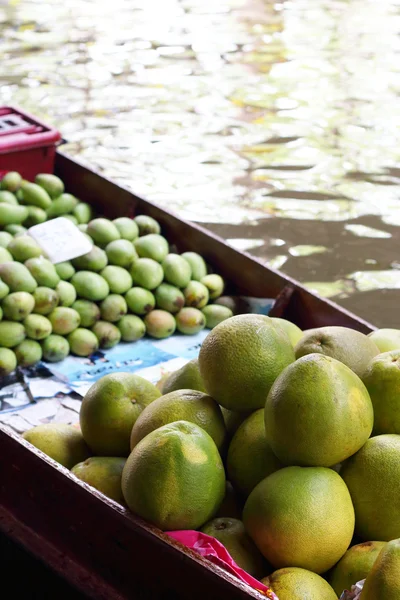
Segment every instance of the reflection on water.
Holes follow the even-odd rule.
[[[400,326],[396,309],[400,296],[398,243],[400,220],[400,105],[397,97],[400,86],[400,4],[398,0],[302,0],[275,2],[264,0],[115,0],[109,3],[92,0],[53,0],[50,4],[36,0],[14,0],[0,7],[0,102],[18,104],[56,125],[68,140],[68,152],[101,169],[106,174],[154,200],[179,211],[181,216],[201,222],[227,239],[234,247],[246,250],[379,325]]]

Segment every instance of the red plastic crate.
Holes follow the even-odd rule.
[[[0,180],[7,171],[18,171],[25,179],[33,180],[37,173],[53,173],[56,145],[61,141],[61,134],[56,130],[43,123],[36,118],[18,108],[12,107],[0,107]]]

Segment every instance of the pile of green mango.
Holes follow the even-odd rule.
[[[134,219],[123,217],[110,220],[94,215],[91,206],[65,191],[63,181],[53,174],[38,174],[33,182],[26,181],[16,172],[8,172],[0,182],[0,377],[10,373],[18,366],[29,367],[41,360],[56,362],[62,360],[70,353],[80,356],[89,356],[99,348],[108,349],[120,342],[134,342],[146,334],[162,340],[177,331],[186,334],[196,334],[205,327],[212,328],[233,314],[230,308],[216,302],[223,292],[225,281],[217,274],[209,273],[205,261],[196,252],[173,253],[156,220],[146,215],[138,215]],[[70,219],[94,244],[90,252],[71,261],[53,265],[44,255],[41,248],[28,233],[28,228],[60,216]]]

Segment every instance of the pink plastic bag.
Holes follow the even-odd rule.
[[[166,532],[169,536],[208,559],[212,562],[235,576],[240,580],[266,596],[270,600],[279,600],[275,594],[266,586],[254,578],[236,564],[224,546],[216,539],[203,533],[193,530],[176,531]]]

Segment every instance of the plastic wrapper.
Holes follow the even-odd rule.
[[[194,530],[177,531],[167,532],[168,535],[177,541],[201,555],[238,578],[238,579],[261,593],[270,600],[279,600],[275,594],[266,586],[254,578],[236,564],[224,546],[217,540],[213,537]]]
[[[365,580],[363,580],[357,583],[358,584],[353,585],[351,591],[349,591],[345,590],[340,597],[340,600],[360,600],[360,596],[362,591]]]

